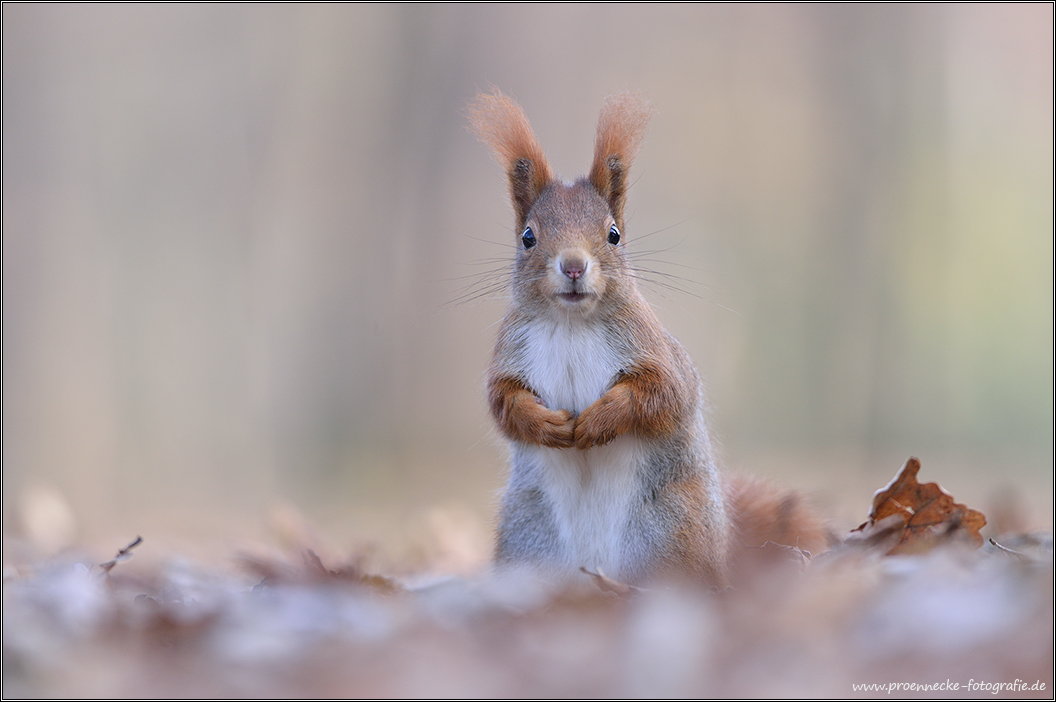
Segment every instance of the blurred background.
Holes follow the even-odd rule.
[[[464,108],[478,91],[497,87],[521,102],[558,173],[573,179],[589,166],[597,111],[607,93],[628,88],[641,90],[658,109],[634,172],[626,240],[656,281],[643,291],[705,375],[725,465],[807,490],[842,529],[863,521],[871,498],[911,454],[921,456],[923,473],[1009,529],[1051,524],[1053,483],[1053,7],[1034,5],[674,6],[97,6],[4,4],[3,11],[3,530],[45,551],[102,540],[116,548],[136,536],[221,550],[266,528],[311,528],[339,546],[446,531],[463,539],[468,560],[484,554],[506,457],[483,405],[484,371],[506,300],[479,292],[500,278],[514,238],[501,170],[465,127]]]

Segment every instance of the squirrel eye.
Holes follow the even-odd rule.
[[[526,227],[522,235],[522,242],[525,249],[529,249],[533,247],[536,243],[536,239],[532,230],[530,227]]]
[[[614,223],[610,228],[608,236],[608,242],[613,245],[617,245],[620,240],[620,233],[618,229]]]

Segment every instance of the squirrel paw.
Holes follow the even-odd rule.
[[[626,427],[630,400],[629,393],[623,386],[617,385],[584,410],[579,416],[575,424],[574,443],[577,449],[585,450],[594,446],[607,444],[626,431]]]
[[[574,415],[566,410],[559,410],[555,411],[547,409],[545,418],[538,428],[538,443],[553,448],[571,448],[574,444],[574,435],[575,419]]]
[[[518,424],[518,430],[523,440],[552,448],[571,448],[574,444],[574,434],[575,418],[573,414],[566,410],[552,410],[548,408],[538,398],[523,402],[521,420]]]

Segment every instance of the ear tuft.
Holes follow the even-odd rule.
[[[553,179],[553,173],[522,109],[514,100],[496,90],[490,94],[479,94],[468,109],[467,114],[471,127],[481,141],[488,145],[497,161],[506,169],[511,200],[515,210],[518,230],[524,225],[529,211],[541,192]]]
[[[613,94],[605,102],[601,110],[597,131],[594,159],[588,179],[608,203],[618,226],[623,228],[623,209],[626,197],[627,181],[629,170],[641,146],[648,123],[655,109],[639,94],[631,92]]]

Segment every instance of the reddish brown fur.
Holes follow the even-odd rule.
[[[469,108],[468,117],[471,125],[480,139],[490,147],[496,159],[507,171],[511,199],[514,203],[518,219],[518,227],[522,226],[532,205],[542,191],[553,179],[553,173],[522,109],[516,102],[496,90],[493,94],[481,94]]]
[[[610,96],[602,107],[597,130],[594,159],[588,179],[609,203],[618,227],[624,229],[623,210],[627,187],[627,174],[641,146],[647,126],[653,114],[653,108],[635,93],[625,92]]]
[[[516,379],[507,377],[500,379],[496,378],[489,380],[488,393],[489,405],[502,433],[512,440],[523,441],[555,448],[570,448],[573,444],[573,431],[575,419],[571,413],[565,410],[550,410],[543,405],[538,397]]]
[[[604,395],[580,414],[575,424],[575,444],[577,448],[584,450],[596,445],[608,443],[618,436],[632,431],[642,436],[655,437],[672,433],[680,422],[682,405],[680,395],[677,391],[678,379],[670,371],[655,363],[646,363],[631,369]]]
[[[673,536],[673,546],[664,567],[665,576],[686,577],[698,582],[705,582],[717,587],[723,587],[729,584],[729,574],[727,564],[727,543],[726,534],[708,534],[702,517],[714,506],[708,503],[706,487],[698,474],[679,482],[670,483],[664,488],[672,494],[672,502],[684,509],[684,517]]]
[[[829,548],[832,537],[821,521],[805,502],[799,492],[779,489],[761,480],[734,474],[726,479],[726,490],[734,525],[736,541],[741,550],[762,547],[766,542],[795,547],[813,554]]]

